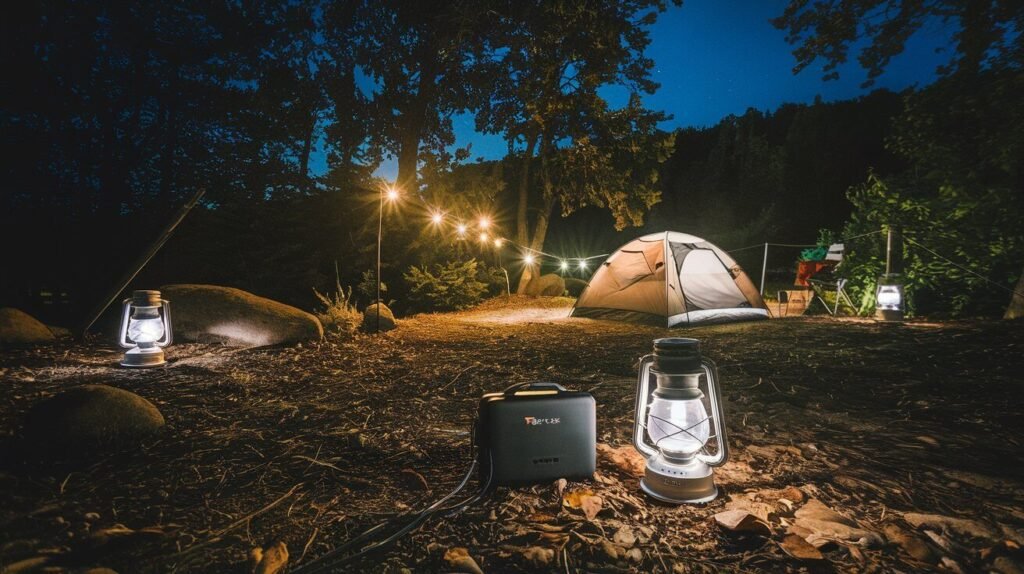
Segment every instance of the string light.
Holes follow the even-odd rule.
[[[490,219],[486,217],[481,217],[479,221],[479,227],[482,229],[488,229],[490,226]]]
[[[389,187],[386,193],[387,200],[393,202],[398,199],[399,195],[398,191],[394,187]]]
[[[535,259],[533,255],[532,254],[528,254],[524,256],[524,261],[527,265],[531,265],[534,263]]]
[[[586,260],[580,260],[579,263],[579,269],[585,271],[587,268],[587,264]]]
[[[461,223],[457,225],[457,233],[458,233],[460,237],[465,235],[467,231],[467,226]]]
[[[481,243],[485,243],[488,241],[489,237],[487,233],[485,232],[481,232],[479,236],[479,239]]]
[[[431,216],[431,220],[434,225],[440,225],[443,221],[444,217],[443,213],[439,211],[435,211]]]
[[[560,268],[563,272],[564,271],[568,270],[569,265],[567,261],[561,259],[560,264]]]
[[[494,245],[496,248],[500,248],[504,245],[504,240],[501,238],[495,238],[494,241]]]

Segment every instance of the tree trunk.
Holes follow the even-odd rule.
[[[306,132],[300,157],[300,185],[303,192],[310,192],[309,164],[312,143],[316,129],[319,111],[314,107],[311,112],[310,117],[310,121]]]
[[[522,168],[520,173],[518,189],[518,201],[516,217],[516,243],[520,245],[525,245],[529,242],[528,218],[529,179],[530,169],[534,151],[538,140],[538,134],[528,135],[528,143],[524,155]]]
[[[435,96],[437,60],[437,53],[430,50],[424,50],[424,55],[421,59],[419,80],[416,96],[412,98],[409,109],[402,111],[402,129],[398,162],[398,171],[396,187],[408,194],[418,193],[418,152],[427,113]]]
[[[540,168],[541,172],[543,204],[538,210],[533,232],[528,244],[530,249],[534,251],[542,251],[555,201],[547,159],[550,152],[550,145],[543,144],[540,156],[541,162]],[[523,294],[531,280],[540,276],[540,264],[525,265],[517,289],[517,293]]]
[[[1022,273],[1016,285],[1014,293],[1004,315],[1004,319],[1013,319],[1024,318],[1024,270]]]

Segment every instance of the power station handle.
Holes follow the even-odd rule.
[[[548,382],[532,382],[528,383],[520,383],[510,386],[503,392],[507,396],[511,396],[520,391],[545,390],[566,391],[566,388],[559,384]]]

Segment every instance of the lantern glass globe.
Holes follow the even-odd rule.
[[[144,345],[154,343],[162,339],[165,333],[164,321],[158,317],[154,318],[134,319],[129,320],[128,336],[131,341],[137,344]]]
[[[647,421],[647,431],[652,441],[664,452],[688,458],[700,451],[704,447],[710,436],[710,425],[707,413],[702,401],[698,399],[688,399],[684,400],[655,397],[650,406]]]
[[[879,288],[877,295],[877,306],[889,309],[898,309],[901,303],[901,298],[898,287],[891,285],[884,285]]]

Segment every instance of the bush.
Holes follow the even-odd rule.
[[[336,281],[335,292],[327,295],[322,294],[314,288],[314,294],[324,307],[323,311],[316,314],[325,328],[345,334],[354,333],[360,326],[362,319],[362,315],[352,301],[352,288],[345,289]]]
[[[421,267],[412,266],[404,277],[410,288],[409,302],[419,310],[447,311],[464,309],[478,303],[488,288],[487,283],[478,280],[478,262],[474,259],[462,262],[452,262],[442,265],[435,265],[432,273],[427,266]]]

